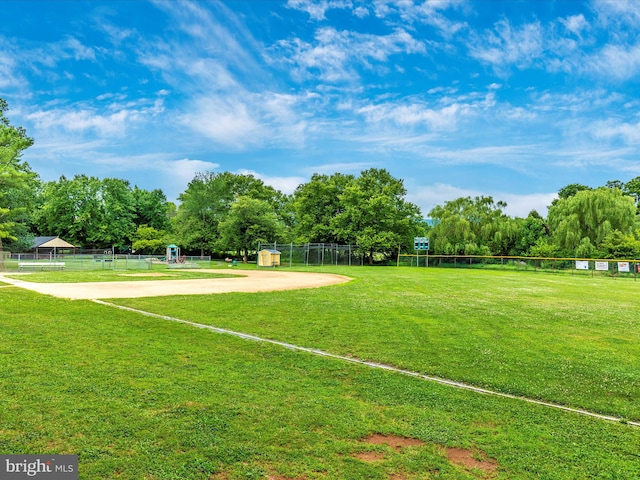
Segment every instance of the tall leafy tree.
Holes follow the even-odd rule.
[[[374,252],[393,252],[401,245],[405,244],[422,229],[422,220],[419,207],[405,200],[406,191],[402,180],[396,179],[386,169],[371,169],[361,172],[360,176],[348,184],[339,198],[342,209],[334,218],[331,224],[337,238],[343,242],[357,245],[368,252],[369,262],[372,265]]]
[[[640,215],[640,175],[632,179],[624,184],[623,191],[625,194],[633,197],[637,207],[638,212]]]
[[[573,183],[561,188],[558,192],[559,199],[566,199],[575,195],[580,191],[591,190],[591,187],[581,184],[577,183]]]
[[[336,243],[340,240],[332,223],[334,218],[343,212],[344,208],[341,198],[347,187],[354,182],[355,176],[336,173],[330,176],[318,174],[314,174],[308,182],[299,186],[295,191],[293,195],[292,205],[295,218],[294,235],[297,242],[328,243]]]
[[[39,232],[44,235],[57,235],[76,245],[87,247],[102,248],[115,246],[124,249],[130,245],[135,231],[134,215],[135,211],[133,194],[128,181],[112,178],[100,179],[77,174],[72,180],[63,176],[57,181],[47,183],[44,188],[41,208],[38,213],[37,224]]]
[[[132,192],[135,213],[134,222],[136,226],[146,225],[157,230],[168,230],[170,227],[170,219],[169,215],[170,209],[170,202],[168,202],[166,196],[161,189],[155,189],[151,191],[145,190],[135,186]]]
[[[202,255],[206,251],[212,251],[220,244],[219,240],[220,236],[219,225],[230,212],[231,205],[239,198],[243,196],[266,202],[278,213],[286,205],[286,197],[280,192],[267,185],[252,175],[235,174],[228,172],[217,173],[207,172],[197,174],[179,198],[180,203],[174,223],[180,244],[184,248],[192,250],[200,250]]]
[[[549,230],[544,220],[537,211],[532,210],[527,217],[520,222],[520,226],[515,255],[533,255],[532,250],[535,246],[546,240],[548,244],[549,236]]]
[[[549,208],[548,221],[555,244],[566,251],[574,251],[579,245],[583,250],[587,250],[589,246],[598,247],[608,235],[617,230],[623,235],[630,232],[635,222],[636,208],[632,197],[625,195],[618,189],[602,187],[594,190],[583,190],[570,197],[561,199]]]
[[[130,247],[136,228],[135,221],[135,204],[133,192],[128,181],[114,178],[104,178],[100,186],[100,194],[101,222],[99,226],[99,230],[91,240],[93,244],[104,245],[112,245],[117,247],[121,250],[126,250]]]
[[[246,196],[240,196],[231,206],[229,214],[219,223],[220,237],[218,241],[221,248],[232,248],[238,252],[238,256],[242,255],[244,263],[247,263],[249,250],[257,247],[259,242],[270,242],[278,239],[282,232],[283,226],[274,209],[267,201]]]
[[[132,253],[141,254],[156,254],[164,252],[166,246],[170,243],[167,237],[167,233],[164,231],[156,229],[147,225],[140,225],[135,232],[132,244]]]
[[[37,189],[39,185],[38,177],[31,169],[27,162],[22,160],[22,152],[33,144],[33,140],[28,137],[24,128],[11,125],[4,113],[9,109],[5,99],[0,98],[0,252],[3,248],[3,239],[13,242],[17,241],[19,236],[27,235],[30,222],[29,213],[33,208]]]

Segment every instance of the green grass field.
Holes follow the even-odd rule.
[[[367,479],[486,478],[523,479],[640,478],[640,428],[623,423],[610,422],[513,400],[459,390],[415,378],[216,333],[84,301],[67,301],[12,288],[0,288],[0,453],[78,453],[81,479]],[[281,292],[118,300],[118,304],[409,369],[634,420],[640,419],[640,322],[636,307],[640,284],[630,280],[561,276],[539,273],[431,269],[351,267],[327,270],[355,277],[351,283],[317,289]],[[375,433],[421,440],[422,444],[397,448],[366,440]],[[483,462],[484,469],[460,465],[447,457],[452,448],[464,449]]]

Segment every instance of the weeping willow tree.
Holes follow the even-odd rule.
[[[436,223],[431,233],[434,252],[443,254],[464,255],[484,254],[484,255],[508,253],[515,245],[517,229],[517,224],[503,213],[506,203],[500,201],[496,202],[489,196],[473,197],[462,197],[435,207],[429,213]]]
[[[579,247],[581,251],[589,251],[589,246],[598,247],[608,235],[617,230],[623,234],[629,233],[634,225],[636,213],[635,201],[631,196],[625,195],[618,189],[603,188],[579,191],[575,195],[560,199],[549,208],[548,221],[554,243],[564,250],[575,252]]]

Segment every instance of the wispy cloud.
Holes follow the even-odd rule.
[[[316,20],[323,20],[327,11],[331,9],[350,9],[354,7],[350,0],[288,0],[287,5],[288,8],[299,10],[308,13],[311,19]]]
[[[374,3],[376,16],[392,21],[393,17],[397,16],[403,22],[412,23],[421,23],[436,27],[440,34],[445,37],[450,38],[461,31],[467,28],[466,22],[453,19],[447,16],[447,11],[459,10],[464,12],[470,10],[468,6],[468,2],[464,0],[426,0],[422,2],[409,2],[401,0],[378,0]]]
[[[112,103],[105,108],[100,109],[96,106],[85,102],[63,107],[59,107],[36,110],[25,115],[25,119],[34,124],[39,130],[61,130],[66,132],[82,134],[91,132],[101,137],[123,136],[134,125],[143,121],[148,121],[150,117],[156,116],[163,111],[163,102],[162,97],[154,100],[139,99],[129,103]]]
[[[512,67],[521,68],[526,68],[541,61],[544,50],[544,30],[539,22],[528,23],[521,26],[512,26],[508,18],[495,22],[493,30],[486,31],[481,36],[474,39],[469,43],[469,50],[472,57],[492,66],[497,73],[502,76],[507,75]]]
[[[351,31],[339,31],[332,27],[324,27],[316,30],[313,44],[297,38],[279,41],[270,51],[273,63],[283,62],[291,67],[293,76],[300,80],[318,78],[326,82],[334,83],[355,81],[361,78],[357,68],[372,69],[381,66],[386,69],[385,63],[392,55],[402,53],[409,54],[426,52],[426,46],[402,28],[387,35],[364,34]]]

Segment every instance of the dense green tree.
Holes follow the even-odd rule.
[[[4,113],[9,109],[5,99],[0,98],[0,252],[3,248],[3,239],[7,240],[10,244],[14,242],[18,245],[29,235],[30,215],[35,204],[36,191],[39,186],[39,180],[26,161],[22,160],[22,152],[33,144],[33,140],[28,137],[24,128],[11,125]]]
[[[99,230],[90,241],[95,245],[113,245],[124,251],[130,246],[136,229],[135,221],[135,206],[133,193],[128,181],[114,178],[106,178],[101,181],[99,196],[102,221],[99,226]]]
[[[591,190],[591,188],[582,184],[577,183],[573,183],[561,188],[558,192],[559,199],[566,199],[573,196],[579,192],[587,190]]]
[[[603,253],[603,258],[626,259],[636,259],[640,257],[640,241],[633,233],[624,234],[617,230],[614,230],[605,237],[600,247]]]
[[[295,219],[294,236],[297,242],[328,243],[338,243],[339,239],[332,223],[333,219],[344,211],[341,197],[347,187],[354,182],[355,176],[336,173],[330,176],[315,174],[311,177],[310,181],[299,186],[293,194],[292,208]]]
[[[169,212],[171,207],[165,195],[161,189],[155,189],[151,191],[145,190],[135,186],[132,192],[135,213],[134,220],[136,227],[146,225],[158,230],[167,230],[171,227]]]
[[[62,175],[58,181],[46,182],[42,196],[42,206],[37,215],[37,227],[40,235],[56,235],[77,246],[89,246],[102,220],[100,216],[101,211],[100,207],[99,192],[100,182],[97,178],[84,175],[76,175],[73,179],[69,179]]]
[[[164,252],[166,247],[169,243],[166,232],[147,225],[140,225],[137,228],[132,240],[132,253],[139,254],[158,254]]]
[[[275,211],[274,207],[264,200],[254,198],[247,196],[240,196],[231,206],[229,213],[219,224],[220,237],[218,241],[220,249],[236,249],[238,256],[242,255],[244,264],[248,262],[248,253],[250,249],[257,249],[257,244],[278,240],[282,233],[283,225]]]
[[[594,190],[583,190],[570,197],[561,199],[549,208],[548,221],[552,236],[555,244],[568,253],[573,252],[579,245],[583,250],[589,248],[588,244],[598,247],[608,235],[617,230],[624,235],[630,232],[635,222],[636,210],[633,199],[629,196],[623,194],[621,190],[602,187]]]
[[[385,169],[370,169],[361,172],[360,176],[348,184],[339,197],[341,209],[332,220],[331,225],[337,239],[344,243],[356,244],[369,254],[369,263],[373,264],[373,252],[393,253],[400,245],[410,243],[412,239],[422,228],[422,220],[419,208],[405,199],[406,191],[402,180],[396,179]]]
[[[520,222],[520,229],[518,236],[515,255],[532,255],[532,248],[537,245],[541,239],[549,239],[549,230],[544,220],[537,211],[532,210],[527,217]]]
[[[244,196],[263,201],[270,205],[278,215],[285,206],[287,199],[283,194],[251,175],[235,174],[228,172],[217,173],[198,173],[179,197],[180,203],[174,223],[181,247],[190,250],[200,250],[201,256],[207,251],[211,252],[220,245],[219,240],[220,236],[219,225],[229,213],[232,204],[240,197]]]
[[[624,190],[624,186],[625,184],[619,180],[611,180],[606,182],[605,187],[608,188],[613,189],[617,189],[622,191]]]
[[[539,238],[533,246],[529,250],[529,256],[535,257],[550,258],[557,257],[559,253],[559,249],[556,245],[552,243],[549,237],[544,236]]]
[[[109,178],[102,180],[84,175],[77,175],[72,180],[62,176],[58,181],[46,183],[43,193],[42,206],[37,215],[37,228],[42,235],[57,235],[75,245],[95,248],[118,247],[122,250],[130,246],[135,230],[134,215],[135,211],[133,194],[128,182],[124,180]]]
[[[624,194],[631,196],[634,198],[637,208],[638,215],[640,212],[640,175],[632,179],[624,184],[623,191]]]

